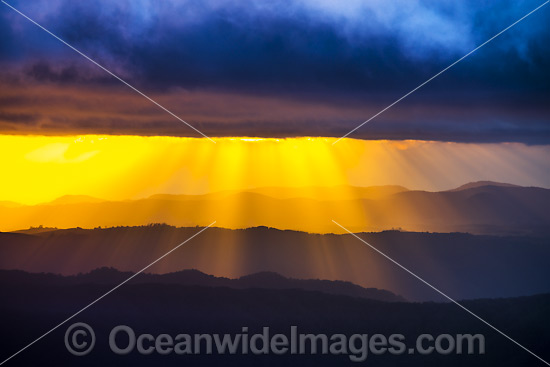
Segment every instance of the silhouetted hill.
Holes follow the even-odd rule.
[[[264,187],[246,190],[245,191],[251,192],[279,199],[306,198],[310,199],[334,201],[341,200],[351,200],[362,199],[375,200],[382,199],[394,194],[401,192],[408,191],[405,187],[397,185],[386,185],[382,186],[374,186],[366,187],[346,186],[324,187],[301,187],[293,188],[271,187]]]
[[[150,273],[170,273],[185,269],[195,269],[220,277],[239,278],[246,275],[265,271],[278,273],[290,278],[301,279],[345,280],[366,288],[384,289],[412,300],[442,300],[438,294],[355,238],[350,235],[321,235],[259,227],[245,230],[208,229],[149,269]],[[371,244],[454,298],[508,297],[550,292],[550,268],[547,261],[550,257],[549,237],[493,236],[479,236],[460,233],[439,234],[387,231],[379,233],[367,233],[359,235]],[[80,229],[59,230],[31,235],[16,233],[0,233],[0,268],[71,275],[88,272],[100,267],[112,267],[126,271],[138,271],[197,232],[199,228],[177,228],[164,225],[125,227],[92,230]],[[272,276],[262,275],[264,283]],[[241,282],[253,282],[245,277]]]
[[[294,199],[296,198],[333,201],[338,200],[344,200],[367,199],[374,200],[383,198],[401,192],[409,190],[403,186],[395,185],[391,185],[360,187],[339,185],[341,186],[323,187],[262,187],[247,189],[241,191],[233,190],[229,190],[200,195],[155,194],[147,199],[155,199],[183,201],[197,199],[205,200],[220,199],[225,198],[242,193],[253,193],[277,199]]]
[[[52,201],[45,203],[45,205],[60,205],[71,204],[92,203],[98,203],[106,201],[104,200],[86,195],[64,195]]]
[[[288,278],[273,272],[263,272],[249,275],[236,279],[231,279],[223,277],[214,277],[193,269],[164,274],[158,274],[142,273],[131,280],[131,284],[172,284],[189,286],[226,287],[237,289],[257,288],[262,289],[299,289],[311,291],[317,291],[329,294],[357,297],[389,302],[405,302],[404,298],[396,295],[391,292],[374,288],[364,288],[349,282],[312,279],[305,280]],[[135,274],[131,272],[121,272],[113,268],[99,268],[88,273],[71,276],[65,276],[49,273],[30,273],[18,270],[0,270],[0,284],[8,285],[12,284],[42,286],[60,286],[90,284],[114,286],[121,283]]]
[[[510,187],[520,187],[520,186],[507,183],[503,183],[491,181],[475,181],[477,182],[472,182],[462,185],[457,188],[449,190],[450,191],[459,191],[468,189],[481,187],[485,186],[489,186]]]
[[[223,228],[238,229],[262,226],[303,231],[313,233],[345,233],[330,220],[336,220],[354,232],[387,230],[395,228],[412,231],[449,232],[508,235],[512,234],[545,235],[550,233],[550,190],[532,187],[518,187],[510,185],[480,182],[463,186],[458,190],[440,192],[410,191],[395,186],[367,188],[341,187],[332,188],[286,189],[269,188],[255,189],[243,192],[227,192],[196,196],[186,195],[155,195],[147,199],[112,202],[88,202],[70,203],[72,199],[61,204],[50,203],[46,205],[11,207],[0,207],[0,229],[13,230],[39,226],[64,228],[81,227],[85,228],[146,225],[150,223],[165,223],[177,226],[205,226],[216,220],[216,225]]]
[[[13,233],[31,234],[35,234],[47,232],[58,230],[58,228],[54,227],[47,227],[40,226],[36,227],[31,227],[27,229],[17,230],[18,231],[13,231]]]
[[[228,355],[208,354],[162,355],[155,353],[144,356],[135,351],[125,356],[117,356],[108,348],[109,332],[117,325],[128,325],[138,334],[149,333],[155,336],[162,334],[240,334],[246,326],[249,335],[262,332],[262,327],[270,327],[270,336],[281,333],[289,336],[291,327],[295,325],[300,334],[342,334],[381,335],[402,334],[407,348],[413,348],[417,337],[422,334],[440,335],[481,334],[485,339],[485,353],[480,355],[476,347],[473,354],[461,353],[421,355],[417,353],[404,353],[399,355],[367,353],[366,364],[378,366],[538,366],[540,361],[453,303],[418,303],[386,302],[293,289],[234,289],[223,287],[186,286],[174,284],[125,284],[9,361],[10,366],[30,366],[47,364],[51,361],[57,366],[148,365],[179,366],[183,365],[198,366],[358,366],[358,362],[351,362],[347,355],[307,354],[262,355],[244,354]],[[110,285],[83,284],[73,285],[12,284],[0,282],[0,292],[7,295],[0,304],[0,311],[4,333],[0,333],[0,360],[6,358],[111,289]],[[550,294],[508,299],[462,301],[463,305],[546,360],[550,357],[548,346],[550,342]],[[96,336],[96,346],[88,356],[76,357],[67,352],[63,341],[65,332],[73,322],[85,322],[93,328]]]

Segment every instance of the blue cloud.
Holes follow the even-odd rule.
[[[357,105],[376,98],[389,103],[431,76],[537,6],[541,1],[501,1],[375,0],[371,1],[287,0],[270,1],[250,0],[163,1],[141,0],[81,2],[66,0],[11,1],[13,5],[92,57],[145,90],[165,93],[176,88],[189,90],[214,90],[343,105],[341,127],[327,127],[319,133],[329,134],[344,131],[358,117],[345,114],[345,104]],[[512,104],[516,110],[529,107],[526,116],[511,122],[515,131],[525,125],[548,128],[550,121],[543,117],[548,111],[546,106],[550,90],[550,34],[548,24],[549,5],[474,54],[413,97],[409,103],[428,104],[431,110],[461,105],[478,110],[490,109],[497,122],[487,132],[507,131],[502,125]],[[66,47],[4,6],[0,31],[5,35],[0,41],[2,76],[15,75],[22,80],[52,83],[110,83],[109,78]],[[427,112],[423,126],[439,126],[438,133],[457,131],[456,117],[443,119]],[[411,134],[400,122],[387,125],[390,130],[376,125],[364,133]],[[479,121],[491,113],[481,112],[474,119]]]

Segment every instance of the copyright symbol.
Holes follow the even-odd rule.
[[[92,328],[87,324],[79,322],[71,325],[66,331],[64,340],[67,350],[72,354],[76,356],[82,356],[86,355],[91,352],[95,344],[96,339],[95,334]]]

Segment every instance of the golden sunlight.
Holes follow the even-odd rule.
[[[216,138],[217,145],[205,139],[173,137],[110,136],[93,135],[77,136],[14,136],[0,135],[2,178],[0,182],[0,208],[1,230],[13,230],[38,225],[61,227],[135,225],[162,222],[178,226],[206,225],[217,219],[217,226],[228,228],[244,228],[259,225],[321,233],[335,231],[330,219],[338,218],[358,228],[367,229],[377,218],[370,218],[364,209],[366,200],[376,200],[404,189],[440,190],[453,188],[466,182],[482,179],[507,182],[509,177],[519,177],[517,184],[543,186],[548,180],[548,164],[539,158],[548,156],[548,147],[517,144],[468,144],[422,141],[370,141],[345,139],[333,146],[334,138]],[[357,188],[382,185],[401,185],[367,191]],[[108,213],[99,203],[109,202]],[[392,216],[391,207],[383,215]]]

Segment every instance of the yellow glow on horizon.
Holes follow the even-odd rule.
[[[228,228],[242,228],[261,225],[315,232],[325,232],[335,229],[330,219],[348,218],[350,222],[367,228],[370,221],[361,201],[354,196],[353,186],[399,185],[412,189],[440,190],[453,188],[469,181],[489,180],[544,187],[549,180],[549,147],[510,143],[492,144],[471,144],[422,141],[372,141],[345,139],[334,145],[335,138],[304,137],[298,138],[269,138],[237,137],[215,138],[216,144],[200,138],[86,135],[82,136],[32,136],[0,135],[0,162],[2,169],[0,184],[0,200],[32,205],[48,202],[66,195],[84,195],[111,201],[137,200],[159,194],[212,195],[197,206],[191,202],[183,210],[158,201],[142,205],[139,214],[120,210],[102,218],[102,213],[83,211],[54,217],[45,209],[38,214],[21,209],[18,217],[14,210],[0,209],[1,230],[27,228],[31,225],[77,226],[138,225],[154,222],[164,222],[175,225],[206,225],[220,218],[217,225]],[[299,199],[292,208],[286,205],[286,199]],[[383,215],[392,217],[391,207]],[[328,194],[327,187],[338,187]],[[256,188],[262,188],[261,193],[253,192]]]
[[[160,193],[177,194],[202,194],[230,190],[242,190],[260,187],[322,187],[344,185],[362,186],[383,185],[400,185],[413,189],[442,190],[474,180],[490,179],[509,183],[510,177],[522,181],[513,183],[544,186],[548,176],[546,166],[534,161],[532,157],[547,157],[548,146],[528,147],[522,144],[469,144],[422,141],[371,141],[344,139],[333,147],[334,138],[265,138],[243,137],[214,138],[217,145],[205,139],[178,137],[159,137],[90,135],[78,136],[36,136],[0,135],[0,160],[3,178],[0,182],[0,201],[10,201],[31,205],[50,201],[65,195],[87,195],[109,200],[137,199]]]
[[[335,161],[329,138],[270,139],[262,138],[214,138],[218,144],[214,145],[205,139],[170,137],[110,136],[91,135],[81,136],[14,136],[0,135],[1,161],[5,178],[0,184],[0,199],[30,205],[46,202],[65,195],[87,195],[109,200],[120,200],[141,198],[160,193],[183,194],[202,194],[227,190],[237,190],[265,186],[317,186],[347,185],[347,179]]]

